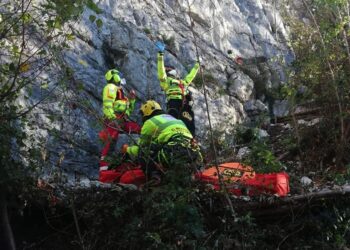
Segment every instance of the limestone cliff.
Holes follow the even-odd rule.
[[[137,109],[143,100],[154,98],[164,105],[165,97],[159,86],[156,67],[156,49],[154,42],[162,38],[167,45],[166,62],[177,67],[183,76],[196,60],[196,44],[204,68],[203,72],[209,80],[206,84],[209,95],[209,109],[214,129],[228,130],[235,124],[248,119],[247,109],[257,109],[254,101],[258,99],[267,106],[266,89],[277,86],[285,79],[283,68],[294,58],[287,45],[288,35],[277,8],[271,1],[263,0],[174,0],[132,0],[128,1],[100,0],[97,4],[104,12],[96,16],[102,20],[103,25],[99,27],[90,19],[97,14],[89,9],[85,10],[81,19],[69,25],[74,31],[75,39],[68,42],[70,48],[63,52],[64,59],[73,73],[72,85],[65,93],[64,100],[57,93],[50,106],[38,106],[36,111],[32,115],[37,121],[35,133],[44,138],[44,151],[48,153],[48,169],[55,169],[86,175],[93,178],[97,173],[99,151],[101,146],[98,141],[98,132],[101,128],[102,103],[101,92],[105,83],[104,74],[110,68],[118,68],[125,76],[127,82],[126,89],[135,89],[138,96]],[[200,142],[206,135],[208,121],[202,88],[193,84],[194,106]],[[238,56],[244,58],[244,65],[238,66],[227,53],[227,49],[233,51],[233,57]],[[51,121],[48,115],[53,113],[61,118]],[[194,22],[193,28],[195,39],[191,30],[191,18]],[[140,120],[135,114],[133,119]]]

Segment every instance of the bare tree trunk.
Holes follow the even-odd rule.
[[[344,150],[343,149],[345,142],[345,138],[344,134],[345,128],[344,124],[343,107],[340,95],[339,94],[335,74],[332,66],[328,58],[325,58],[325,60],[332,78],[332,85],[334,89],[334,93],[337,101],[338,110],[339,114],[340,130],[340,150]],[[316,28],[316,30],[320,38],[324,53],[327,53],[326,44],[323,36],[321,32],[319,24],[317,21],[315,16],[311,10],[309,4],[305,1],[307,0],[302,0],[303,3],[308,12],[311,17],[314,24]],[[342,154],[341,157],[343,156]]]
[[[274,218],[285,215],[294,211],[305,208],[307,206],[315,205],[320,202],[324,202],[328,200],[337,199],[343,199],[341,200],[349,199],[350,195],[350,185],[344,185],[335,189],[327,189],[321,190],[317,192],[300,195],[296,195],[289,197],[280,198],[273,200],[263,202],[259,201],[253,201],[242,203],[236,203],[234,207],[238,212],[243,212],[250,211],[255,218],[262,218],[267,219]]]
[[[346,48],[347,56],[348,61],[349,65],[348,65],[350,69],[350,47],[347,38],[348,40],[347,31],[344,27],[345,23],[342,28],[342,32],[345,48]],[[338,17],[342,23],[344,20],[344,19],[339,8],[339,6],[337,9],[338,13]]]
[[[2,248],[0,249],[9,250],[14,250],[16,249],[15,242],[12,230],[9,219],[7,207],[7,202],[6,198],[5,191],[0,188],[0,242],[4,245],[0,247]]]

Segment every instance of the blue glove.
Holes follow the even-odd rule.
[[[165,48],[166,47],[164,43],[160,41],[157,41],[155,44],[155,45],[158,49],[159,52],[162,53],[164,52]]]

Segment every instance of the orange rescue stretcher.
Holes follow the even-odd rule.
[[[195,173],[195,178],[201,182],[213,185],[215,190],[220,190],[221,188],[217,168],[221,176],[222,183],[226,188],[227,190],[237,196],[246,195],[252,196],[264,193],[273,194],[280,196],[286,196],[290,192],[289,183],[289,175],[285,172],[261,174],[256,173],[252,167],[243,165],[237,162],[222,163],[217,167],[211,167],[201,172]]]
[[[285,172],[261,174],[255,172],[253,168],[249,166],[245,166],[237,162],[222,163],[217,167],[210,167],[194,175],[195,179],[203,183],[212,185],[215,190],[220,190],[224,184],[227,191],[237,196],[246,195],[252,196],[262,194],[264,193],[277,195],[282,197],[287,195],[290,191],[289,186],[289,175]],[[140,167],[136,166],[131,163],[124,163],[113,170],[101,171],[99,180],[102,182],[109,183],[133,184],[139,186],[145,183],[146,179],[144,174]],[[222,185],[220,183],[219,175],[220,173]]]

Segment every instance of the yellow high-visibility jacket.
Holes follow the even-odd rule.
[[[131,146],[127,148],[127,152],[130,156],[134,157],[138,155],[139,151],[139,147],[142,147],[147,150],[151,143],[161,144],[165,144],[175,135],[180,135],[189,139],[193,138],[190,132],[182,121],[177,119],[170,115],[166,114],[161,114],[153,117],[147,120],[143,125],[141,129],[140,139],[138,141],[138,145]]]
[[[135,105],[135,99],[129,99],[125,97],[122,88],[117,86],[113,83],[109,83],[104,87],[103,92],[103,112],[105,117],[111,120],[115,119],[117,116],[121,116],[125,114],[129,117],[130,115],[134,109]]]
[[[164,62],[164,57],[163,53],[158,52],[157,57],[157,64],[158,76],[160,83],[161,88],[165,91],[167,98],[167,100],[174,99],[182,99],[184,95],[186,95],[188,91],[188,89],[187,91],[189,85],[193,80],[196,76],[199,69],[199,65],[198,61],[183,80],[179,79],[175,79],[167,76],[165,69]]]

